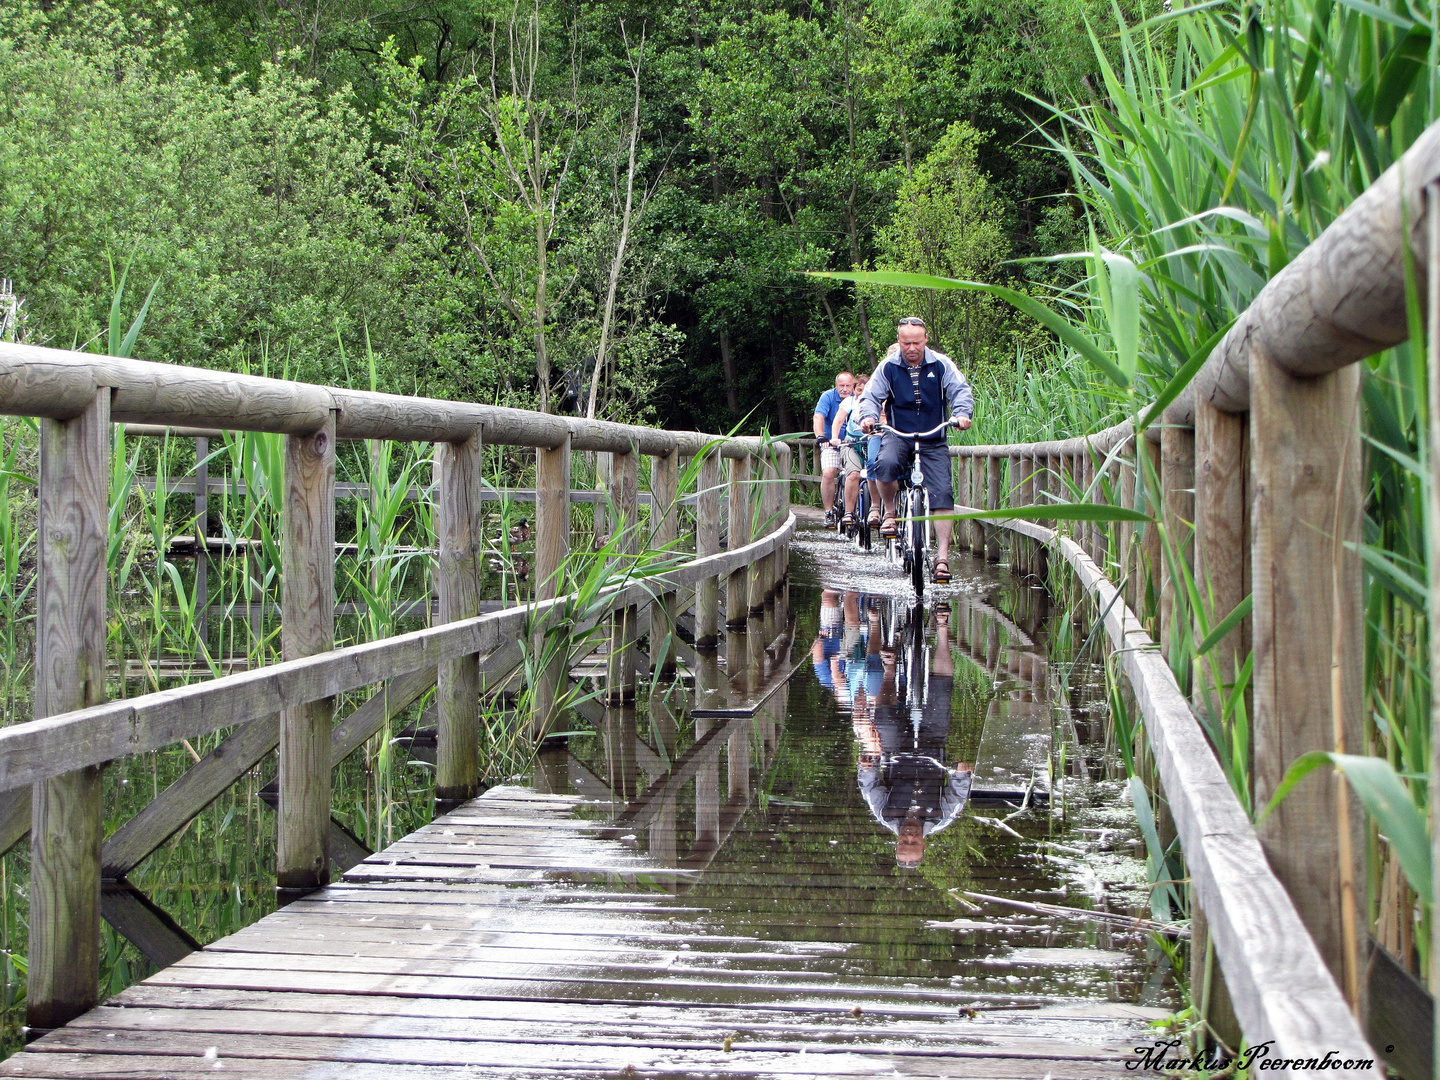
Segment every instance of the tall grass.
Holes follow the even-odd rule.
[[[1153,398],[1214,343],[1269,279],[1321,233],[1440,113],[1440,38],[1432,34],[1433,4],[1270,0],[1256,4],[1204,3],[1131,24],[1120,18],[1094,31],[1101,90],[1093,99],[1054,107],[1067,133],[1053,142],[1072,169],[1090,227],[1089,275],[1079,288],[1055,298],[1121,368],[1132,335],[1131,407]],[[1426,384],[1424,340],[1416,337],[1364,364],[1364,414],[1369,484],[1362,555],[1366,572],[1366,751],[1389,761],[1421,816],[1428,816],[1429,698],[1425,552]],[[1253,810],[1244,696],[1251,658],[1232,672],[1197,663],[1197,646],[1212,639],[1230,612],[1217,611],[1175,554],[1184,537],[1166,535],[1166,559],[1179,582],[1181,631],[1165,646],[1182,684],[1202,679],[1203,718],[1237,795]],[[1395,868],[1396,856],[1380,830],[1372,830],[1370,913],[1386,947],[1418,974],[1428,970],[1425,935],[1408,932],[1429,911]],[[1048,438],[1048,419],[1025,426],[1026,411],[1017,430]],[[1136,311],[1128,328],[1119,290]],[[1113,38],[1113,66],[1101,38]]]

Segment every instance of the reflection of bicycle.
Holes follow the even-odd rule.
[[[905,679],[905,688],[903,704],[911,723],[912,737],[918,745],[925,707],[928,697],[930,665],[930,645],[925,631],[926,615],[923,603],[917,603],[913,608],[908,610],[902,627],[897,631],[904,636],[904,658],[901,665]]]
[[[923,597],[926,578],[930,570],[929,499],[925,488],[921,460],[921,440],[942,432],[952,421],[947,420],[928,432],[902,432],[886,424],[876,425],[883,431],[899,438],[914,440],[912,461],[908,478],[902,475],[896,496],[897,536],[887,538],[886,551],[889,561],[910,575],[916,599]]]

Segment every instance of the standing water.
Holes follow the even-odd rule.
[[[582,812],[615,826],[610,833],[658,869],[640,886],[682,899],[692,925],[719,938],[770,942],[805,956],[774,961],[775,967],[953,1010],[1028,1018],[1030,1030],[1059,1015],[1159,1020],[1181,1006],[1173,959],[1156,941],[1141,839],[1118,758],[1107,747],[1105,679],[1094,643],[1079,642],[1041,590],[966,555],[952,561],[957,578],[916,605],[907,579],[822,532],[798,534],[791,565],[789,626],[752,623],[730,646],[747,657],[690,657],[697,677],[693,696],[653,690],[649,705],[606,712],[594,734],[570,734],[567,749],[542,753],[537,788],[586,798]]]

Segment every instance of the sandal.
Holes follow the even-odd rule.
[[[935,584],[948,584],[951,580],[951,574],[948,566],[948,562],[944,560],[935,562],[934,577]]]
[[[891,539],[898,536],[898,528],[896,518],[892,515],[884,517],[881,527],[881,534],[883,538]]]
[[[869,515],[867,521],[868,526],[873,529],[879,528],[881,524],[881,516],[879,510],[872,510]]]

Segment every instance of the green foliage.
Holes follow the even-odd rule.
[[[957,120],[899,188],[894,216],[879,233],[880,254],[875,265],[881,270],[906,271],[942,278],[993,281],[1010,250],[1002,206],[977,164],[979,146],[984,136],[967,122]],[[873,289],[875,311],[886,316],[886,327],[905,315],[918,314],[925,318],[932,341],[967,371],[974,371],[980,362],[1008,359],[1010,349],[1005,332],[1010,312],[992,297],[972,292],[926,292],[917,298]]]
[[[1304,754],[1290,766],[1270,802],[1260,816],[1260,821],[1268,816],[1303,778],[1318,768],[1329,764],[1345,777],[1395,854],[1411,887],[1422,902],[1433,903],[1433,891],[1431,851],[1425,818],[1410,796],[1406,786],[1388,762],[1378,758],[1325,752]]]
[[[165,286],[153,294],[141,356],[235,369],[266,340],[286,343],[296,372],[317,380],[339,377],[326,363],[335,320],[358,330],[365,309],[380,317],[392,308],[384,275],[375,273],[384,238],[363,120],[340,99],[317,102],[314,85],[273,64],[263,70],[254,90],[171,68],[178,42],[144,21],[99,4],[42,14],[34,4],[17,3],[0,12],[0,266],[28,302],[30,340],[64,346],[88,340],[110,322],[102,308],[116,292],[108,275],[112,251],[126,251],[128,275]]]

